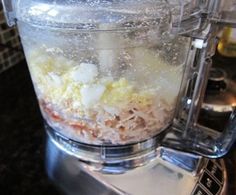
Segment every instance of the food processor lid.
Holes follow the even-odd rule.
[[[84,29],[108,30],[124,28],[127,29],[131,28],[148,27],[155,25],[170,29],[170,27],[174,28],[176,32],[188,32],[199,28],[201,17],[198,16],[203,8],[198,1],[200,0],[173,0],[169,1],[165,0],[3,0],[4,11],[10,26],[14,25],[16,21],[23,21],[38,26],[59,28]]]
[[[15,11],[15,16],[17,20],[40,26],[45,26],[57,28],[86,29],[112,30],[113,29],[140,27],[144,27],[152,25],[166,25],[170,24],[170,20],[171,18],[169,6],[164,0],[123,0],[14,0],[16,1],[14,9]]]
[[[219,22],[231,24],[236,24],[235,20],[236,0],[226,1],[219,1],[211,0],[207,1],[197,0],[120,0],[2,0],[5,15],[9,26],[13,26],[16,22],[16,20],[26,22],[40,26],[46,26],[58,28],[68,28],[79,29],[83,28],[88,29],[104,29],[99,26],[101,24],[105,24],[105,29],[125,27],[126,28],[137,26],[137,22],[139,27],[143,25],[145,26],[152,25],[149,21],[151,19],[155,19],[158,21],[153,25],[161,25],[164,21],[165,25],[169,24],[176,33],[188,33],[193,31],[199,29],[201,21],[202,14],[207,14],[210,19]],[[106,24],[112,24],[112,28],[108,25]],[[140,22],[141,19],[146,22]]]

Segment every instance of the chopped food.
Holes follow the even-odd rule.
[[[151,74],[145,79],[145,73],[142,81],[142,71],[149,71],[141,67],[151,60],[143,58],[135,62],[140,70],[133,71],[130,69],[123,70],[123,74],[107,75],[103,74],[104,71],[100,70],[100,64],[84,62],[77,63],[77,62],[62,56],[51,55],[41,49],[27,52],[28,58],[28,62],[32,77],[39,100],[42,113],[48,124],[54,129],[74,140],[90,144],[126,144],[145,140],[159,133],[167,127],[172,121],[175,102],[180,81],[174,80],[173,75],[177,78],[180,71],[180,67],[174,67],[157,60],[156,63],[163,63],[159,66],[155,64],[155,60],[152,60],[150,67]],[[172,89],[173,93],[168,93],[167,99],[166,96],[165,88]],[[139,87],[140,82],[144,82],[146,87]],[[131,77],[134,73],[138,77]],[[156,65],[159,70],[154,70]],[[169,86],[172,82],[173,86]]]
[[[75,67],[71,72],[71,76],[73,80],[73,81],[83,83],[85,83],[83,84],[88,83],[94,81],[95,77],[99,74],[98,73],[96,65],[87,63],[81,63],[80,65]]]
[[[83,86],[80,90],[82,104],[87,108],[90,107],[92,107],[98,103],[102,96],[106,88],[103,85],[99,84],[94,84],[92,85],[87,85]]]

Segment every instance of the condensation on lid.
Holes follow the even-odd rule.
[[[97,0],[88,1],[78,0],[57,1],[47,0],[30,0],[19,0],[15,7],[16,15],[17,20],[38,25],[48,26],[60,28],[73,28],[96,29],[110,30],[122,27],[130,28],[135,27],[148,27],[154,25],[170,26],[171,16],[169,6],[164,0],[145,0],[139,1],[129,0],[125,1]]]
[[[174,26],[176,28],[181,29],[182,22],[184,21],[183,29],[193,30],[198,28],[199,14],[202,8],[198,0],[173,0],[169,1],[163,0],[12,0],[14,8],[15,16],[17,20],[33,24],[39,26],[59,28],[85,29],[106,30],[138,28],[149,28],[154,25],[158,28],[164,28],[167,30]]]

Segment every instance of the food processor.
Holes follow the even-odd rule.
[[[211,56],[215,53],[216,36],[223,25],[235,25],[236,0],[230,0],[123,0],[1,0],[9,26],[17,24],[34,87],[44,121],[47,134],[46,157],[46,165],[48,176],[66,194],[97,195],[122,195],[126,194],[139,195],[220,195],[227,194],[227,173],[224,160],[218,158],[226,154],[235,141],[236,135],[236,118],[234,105],[232,105],[230,118],[222,133],[198,124],[198,118],[202,105],[211,63]]]

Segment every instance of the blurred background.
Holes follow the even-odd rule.
[[[9,28],[6,23],[5,21],[2,4],[0,2],[0,73],[17,64],[23,60],[25,58],[24,57],[21,46],[18,33],[16,28]]]

